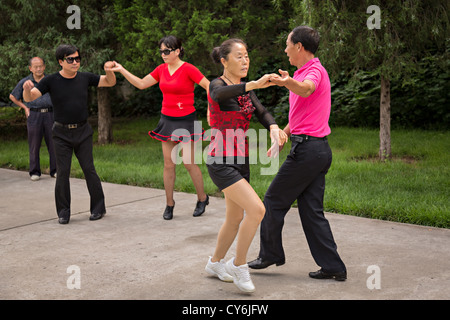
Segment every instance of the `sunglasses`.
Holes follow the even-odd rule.
[[[175,49],[165,49],[163,50],[159,50],[160,54],[169,55],[171,52],[177,50]]]
[[[77,57],[65,57],[65,61],[66,60],[68,64],[73,64],[74,61],[77,61],[75,62],[80,63],[81,59],[81,57],[79,56],[75,56]]]

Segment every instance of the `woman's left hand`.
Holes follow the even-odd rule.
[[[276,125],[272,125],[270,128],[270,134],[272,145],[270,149],[269,149],[267,153],[268,157],[276,157],[282,149],[284,145],[288,140],[288,138],[287,134]]]

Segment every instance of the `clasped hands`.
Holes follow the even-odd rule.
[[[258,86],[258,88],[265,88],[276,85],[281,86],[286,86],[288,81],[290,78],[289,73],[286,71],[279,69],[279,75],[274,73],[270,74],[266,74],[259,79],[259,80],[255,81]]]
[[[113,61],[107,61],[104,65],[104,70],[107,71],[116,71],[117,68],[121,67],[117,62]],[[35,87],[33,82],[30,80],[26,80],[23,85],[23,89],[28,92],[32,90]]]

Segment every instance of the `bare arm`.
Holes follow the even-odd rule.
[[[114,66],[114,62],[109,61],[105,63],[104,68],[106,75],[101,75],[98,87],[111,87],[115,85],[116,83],[116,77],[114,71],[112,71],[112,69]]]
[[[210,82],[205,76],[199,83],[200,86],[204,88],[207,92],[208,94]]]
[[[34,100],[42,96],[42,94],[36,87],[35,89],[33,82],[30,80],[28,80],[24,83],[23,88],[23,97],[25,102],[29,102]]]
[[[205,76],[199,83],[200,86],[204,88],[207,92],[207,97],[209,94],[209,88],[210,82]],[[210,115],[209,104],[208,102],[207,111],[207,120],[209,126],[210,124]]]
[[[142,79],[134,75],[124,68],[123,66],[116,62],[115,63],[114,61],[115,65],[111,70],[111,71],[116,72],[120,72],[132,85],[141,90],[145,89],[152,86],[156,84],[158,82],[150,75],[148,75],[143,78]]]
[[[285,143],[288,141],[291,134],[289,124],[287,124],[285,128],[283,130],[279,129],[278,131],[279,136],[278,150],[276,149],[277,147],[276,143],[272,143],[272,147],[268,150],[267,155],[269,157],[275,156],[279,154],[283,148]],[[276,131],[272,129],[277,129],[271,126],[271,130],[270,132],[272,140],[273,142],[274,140],[272,137],[272,131],[278,132]]]
[[[24,109],[26,117],[28,118],[30,111],[28,107],[20,100],[16,99],[11,93],[9,97],[12,102],[21,108]]]
[[[291,134],[290,129],[289,122],[283,130],[286,134],[289,138]]]
[[[271,80],[272,75],[266,74],[259,79],[255,81],[251,81],[246,83],[245,89],[246,91],[250,91],[256,89],[267,88],[267,87],[275,85],[275,83],[271,83],[270,78]]]
[[[279,72],[281,76],[274,74],[269,80],[279,86],[284,86],[292,92],[300,96],[305,98],[311,95],[315,90],[315,86],[313,82],[307,79],[302,82],[296,80],[290,77],[288,72],[280,69]]]

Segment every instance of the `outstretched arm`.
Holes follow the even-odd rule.
[[[315,90],[315,85],[313,81],[307,79],[302,82],[296,80],[290,77],[288,72],[280,69],[279,71],[280,75],[273,74],[270,78],[271,82],[279,86],[283,86],[285,87],[294,93],[300,96],[305,98],[312,94]]]
[[[275,85],[275,83],[271,83],[270,78],[271,80],[272,75],[268,74],[266,74],[259,79],[254,81],[247,82],[246,85],[245,89],[246,91],[250,91],[256,89],[260,89]]]
[[[116,72],[120,72],[132,85],[141,90],[145,89],[152,86],[156,84],[157,82],[150,74],[146,76],[142,79],[134,75],[127,70],[120,64],[114,61],[115,65],[114,67],[110,69],[111,71]]]

